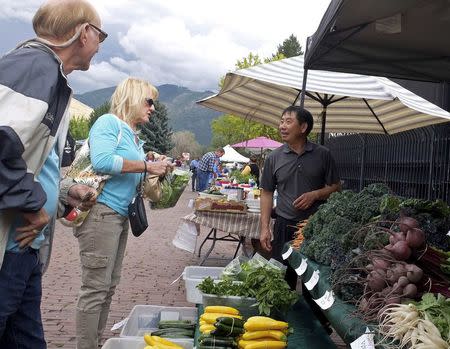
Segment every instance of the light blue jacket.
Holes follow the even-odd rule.
[[[144,160],[145,155],[143,149],[144,142],[139,139],[137,145],[135,140],[137,136],[127,123],[121,120],[116,116],[112,114],[106,114],[99,117],[90,130],[89,137],[90,155],[92,164],[95,171],[100,173],[111,174],[111,178],[107,180],[97,201],[106,205],[118,213],[123,216],[128,216],[128,205],[136,194],[136,190],[141,174],[137,173],[128,173],[122,174],[123,160]]]

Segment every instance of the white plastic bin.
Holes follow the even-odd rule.
[[[143,337],[144,334],[158,329],[158,324],[161,319],[161,315],[170,315],[170,320],[190,320],[195,324],[197,321],[197,308],[191,307],[176,307],[152,305],[136,305],[129,314],[128,321],[122,329],[120,336],[125,338],[136,337]],[[169,339],[178,343],[180,339]],[[192,342],[194,341],[190,339],[183,339]]]
[[[198,290],[196,286],[202,282],[206,277],[210,277],[215,280],[219,280],[220,277],[224,268],[222,267],[212,267],[192,266],[188,266],[184,268],[183,279],[185,282],[186,294],[186,298],[188,302],[199,304],[202,304],[202,293]]]
[[[133,338],[111,338],[106,341],[102,347],[102,349],[144,349],[147,345],[143,339]],[[186,349],[193,349],[194,346],[192,342],[177,340],[176,343],[180,345]]]

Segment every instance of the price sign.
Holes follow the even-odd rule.
[[[319,280],[319,276],[320,272],[317,270],[315,270],[312,275],[310,279],[306,282],[305,281],[305,286],[308,290],[312,290],[317,284]]]
[[[349,345],[351,345],[351,349],[375,349],[374,338],[374,334],[369,332],[371,331],[367,327],[366,329],[366,333],[365,333]]]
[[[447,236],[450,236],[450,230],[447,234]]]
[[[298,276],[300,276],[304,274],[307,269],[308,264],[307,263],[307,259],[303,259],[303,257],[301,263],[295,270]]]
[[[291,246],[289,246],[289,248],[286,252],[285,251],[282,255],[283,260],[285,260],[292,254],[293,250]]]
[[[332,291],[326,291],[324,295],[318,299],[313,300],[318,304],[321,309],[325,310],[330,308],[333,304],[335,300],[334,295]]]

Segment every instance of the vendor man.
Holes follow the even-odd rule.
[[[285,243],[292,240],[297,229],[295,224],[306,219],[316,212],[319,206],[334,192],[340,190],[340,181],[335,163],[328,149],[309,141],[307,137],[313,127],[313,118],[310,112],[298,106],[290,106],[283,111],[279,128],[284,145],[274,150],[266,159],[261,180],[261,221],[260,242],[263,249],[271,253],[272,257],[279,261],[283,262],[281,255]],[[294,269],[288,265],[286,273],[286,280],[292,289],[296,289],[297,275]],[[276,218],[272,235],[270,228],[270,222],[274,191],[277,190],[277,205],[275,209]]]

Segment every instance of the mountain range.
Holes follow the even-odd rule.
[[[215,93],[211,91],[198,92],[187,89],[189,88],[169,84],[157,86],[159,93],[159,101],[163,103],[167,108],[169,122],[174,132],[179,131],[190,131],[194,133],[198,142],[202,145],[209,145],[211,141],[211,129],[210,125],[211,121],[221,115],[222,113],[197,105],[195,102]],[[109,87],[75,95],[74,97],[83,103],[95,109],[110,99],[110,98],[116,87]]]

